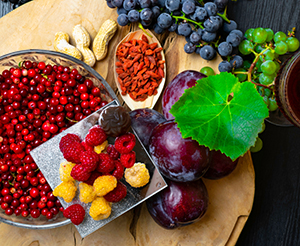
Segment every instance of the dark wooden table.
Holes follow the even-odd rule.
[[[256,177],[255,183],[256,187],[255,197],[251,214],[243,230],[237,243],[238,246],[252,245],[257,246],[261,245],[266,246],[270,245],[275,246],[289,246],[300,245],[300,177],[300,129],[293,126],[287,127],[280,127],[266,122],[266,129],[260,136],[264,143],[264,147],[260,152],[252,154]],[[252,27],[269,27],[276,31],[282,31],[286,32],[296,26],[296,37],[300,38],[300,21],[300,7],[299,0],[241,0],[229,1],[228,17],[237,22],[240,29],[244,31]],[[0,1],[0,17],[12,11],[12,4]]]

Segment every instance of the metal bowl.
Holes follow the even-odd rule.
[[[45,50],[32,49],[28,50],[24,50],[11,53],[5,55],[0,57],[0,73],[7,69],[9,69],[12,67],[17,67],[25,60],[29,60],[33,62],[45,62],[46,64],[67,66],[71,68],[76,68],[80,74],[93,81],[95,85],[99,87],[101,91],[102,99],[110,102],[117,99],[116,95],[109,85],[102,76],[98,74],[95,70],[81,61],[71,56],[62,53],[51,51]],[[54,228],[66,225],[72,222],[68,219],[63,216],[61,212],[56,215],[53,219],[47,221],[46,217],[41,215],[38,219],[34,219],[30,216],[24,218],[21,216],[17,216],[13,215],[9,216],[5,214],[3,210],[0,207],[0,221],[11,225],[31,229],[47,229]]]

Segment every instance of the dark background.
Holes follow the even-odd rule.
[[[243,230],[237,243],[238,246],[259,245],[267,246],[269,245],[276,246],[292,246],[300,245],[300,232],[299,228],[300,210],[299,206],[300,202],[300,129],[293,126],[287,127],[280,127],[266,122],[266,129],[260,136],[263,141],[264,146],[260,152],[252,154],[256,177],[255,182],[256,187],[253,208],[249,218]],[[300,0],[239,0],[233,1],[229,0],[228,17],[234,20],[238,23],[238,28],[244,32],[249,28],[254,27],[269,27],[275,31],[282,31],[287,32],[296,26],[296,37],[300,39]],[[0,17],[12,10],[12,3],[0,1]]]

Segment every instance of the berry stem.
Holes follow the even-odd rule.
[[[202,24],[201,22],[197,22],[185,17],[185,15],[182,11],[183,15],[184,16],[176,16],[171,13],[170,15],[176,20],[176,22],[180,19],[185,20],[194,24],[198,26],[202,29],[204,29],[204,27],[200,24]]]
[[[217,13],[218,17],[219,16],[224,20],[229,23],[230,23],[230,21],[227,17],[227,6],[226,6],[224,11],[223,14]]]
[[[138,26],[141,30],[142,28],[142,30],[145,34],[151,38],[152,38],[152,34],[151,36],[144,28],[140,22],[138,25]]]

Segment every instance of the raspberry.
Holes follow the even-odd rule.
[[[82,143],[74,142],[72,143],[71,143],[66,147],[62,150],[64,151],[62,152],[65,159],[70,162],[78,164],[80,163],[80,156],[83,151],[85,151],[83,146],[80,144]]]
[[[97,167],[98,166],[99,158],[98,154],[92,150],[93,151],[86,151],[81,154],[80,159],[81,165],[87,168],[88,172],[94,171]]]
[[[111,174],[112,175],[115,177],[116,177],[117,180],[119,180],[123,177],[124,171],[124,167],[120,162],[119,160],[115,160],[115,162],[114,160],[115,168]]]
[[[115,143],[114,145],[117,151],[121,154],[130,153],[128,152],[132,151],[136,143],[136,140],[135,135],[129,132],[120,136],[115,139]]]
[[[69,133],[67,134],[61,138],[59,145],[59,147],[62,153],[64,149],[64,148],[68,146],[70,144],[74,142],[79,142],[80,144],[81,140],[80,137],[78,135],[74,134],[71,134]]]
[[[84,183],[85,183],[92,186],[95,180],[100,176],[101,176],[101,173],[97,172],[98,171],[93,171],[91,174],[91,175],[88,180],[84,181]]]
[[[75,165],[76,164],[69,162],[65,161],[60,164],[59,172],[61,181],[66,181],[64,182],[70,181],[74,181],[74,180],[71,176],[70,174],[72,169]]]
[[[79,191],[80,189],[79,197],[80,201],[86,203],[92,202],[96,197],[96,194],[93,189],[93,186],[89,185],[85,183],[81,182],[79,185]]]
[[[64,217],[69,218],[74,225],[78,225],[81,224],[84,219],[85,215],[85,211],[83,207],[79,204],[74,204],[66,208],[63,212]]]
[[[110,172],[115,168],[113,159],[106,153],[100,153],[99,155],[98,153],[99,161],[100,159],[99,164],[97,168],[97,172],[98,171],[102,173],[108,173]]]
[[[87,168],[80,164],[76,165],[72,168],[71,174],[71,178],[72,176],[75,180],[80,181],[84,181],[88,180],[91,175],[91,171],[90,173]]]
[[[61,197],[68,203],[72,201],[76,194],[77,188],[74,182],[70,181],[66,182],[63,182],[56,187],[53,191],[53,195],[57,197],[57,196]]]
[[[99,220],[108,218],[110,216],[111,212],[111,207],[109,202],[107,201],[102,197],[97,197],[92,203],[89,212],[90,216],[95,220]]]
[[[114,176],[110,175],[104,175],[99,177],[94,181],[93,185],[95,193],[96,191],[97,196],[103,196],[105,195],[114,189],[117,185],[117,180]]]
[[[88,133],[85,138],[85,142],[90,145],[92,146],[96,146],[102,144],[107,138],[107,137],[104,131],[100,126],[96,125],[96,126],[91,127]]]
[[[98,154],[99,154],[105,150],[108,144],[108,141],[107,140],[105,141],[101,144],[94,147],[94,151]]]
[[[93,146],[90,145],[85,142],[81,142],[82,145],[86,151],[93,151],[94,150]]]
[[[105,195],[104,197],[108,202],[112,202],[115,203],[120,201],[124,198],[126,197],[127,193],[127,189],[125,185],[120,182],[118,182],[117,185],[117,187],[112,191]]]
[[[115,148],[113,145],[110,144],[108,145],[106,150],[109,155],[112,159],[116,160],[118,159],[120,154]]]
[[[125,170],[125,178],[126,182],[130,184],[132,187],[137,188],[144,186],[149,182],[150,178],[149,172],[145,165],[146,164],[139,163],[135,163],[134,166]]]
[[[121,164],[125,167],[127,168],[131,168],[134,164],[136,160],[136,155],[134,151],[131,151],[131,152],[123,154],[121,154],[120,159]]]

